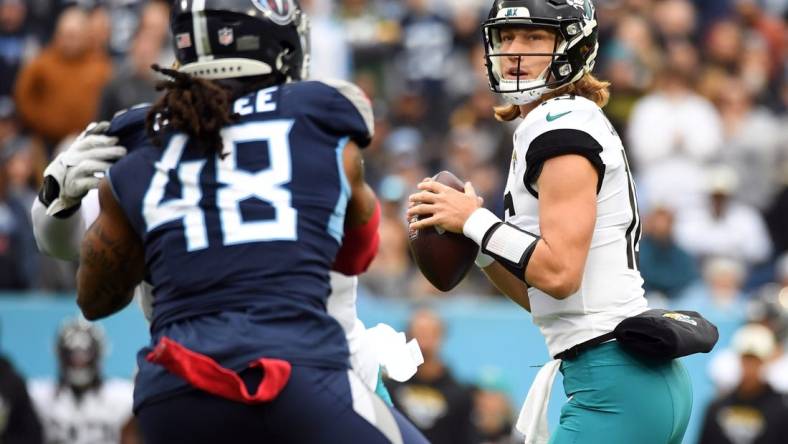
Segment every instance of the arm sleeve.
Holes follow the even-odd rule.
[[[538,193],[534,185],[539,177],[545,162],[550,159],[558,156],[571,154],[580,155],[589,160],[598,173],[597,193],[600,191],[605,173],[605,165],[601,159],[602,147],[593,137],[586,132],[574,129],[556,129],[544,133],[536,137],[529,145],[526,156],[527,167],[524,177],[524,185],[532,195],[538,198]]]
[[[59,218],[47,215],[45,206],[36,197],[31,212],[34,235],[39,251],[47,255],[64,260],[77,260],[81,242],[86,226],[83,218],[81,209],[67,218]]]

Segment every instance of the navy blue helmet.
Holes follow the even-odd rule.
[[[273,75],[279,84],[308,78],[309,58],[309,21],[296,0],[174,0],[171,21],[174,48],[180,71],[198,77],[209,79],[221,79]]]

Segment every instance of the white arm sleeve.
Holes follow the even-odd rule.
[[[74,260],[78,258],[81,241],[85,230],[85,226],[81,210],[66,218],[59,218],[47,215],[45,206],[36,197],[31,211],[34,235],[39,250],[46,255],[65,260]]]

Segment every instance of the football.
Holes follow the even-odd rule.
[[[409,230],[409,244],[411,252],[417,266],[430,283],[442,291],[448,291],[455,287],[465,276],[473,265],[479,248],[475,242],[460,233],[450,233],[435,226],[420,230]],[[464,183],[453,174],[447,171],[441,171],[431,179],[460,191],[464,191]]]

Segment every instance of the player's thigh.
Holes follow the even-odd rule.
[[[180,442],[194,444],[212,444],[220,442],[230,442],[239,444],[259,442],[259,438],[267,436],[265,422],[260,420],[266,416],[266,405],[248,405],[218,397],[198,390],[192,390],[146,404],[136,413],[139,427],[145,444],[168,444]]]
[[[605,364],[597,366],[590,356],[585,365],[569,369],[565,374],[564,384],[567,395],[571,398],[563,408],[559,425],[553,435],[550,443],[563,444],[579,442],[588,443],[625,443],[660,444],[681,442],[691,410],[691,387],[685,370],[678,361],[655,363],[644,362],[627,355],[616,356],[619,350],[611,350],[616,346],[609,346],[607,351],[601,350],[597,361]]]
[[[353,373],[346,370],[335,370],[300,367],[294,367],[289,383],[274,403],[268,421],[277,442],[308,443],[362,442],[371,444],[382,443],[427,443],[418,430],[397,411],[388,406]]]

